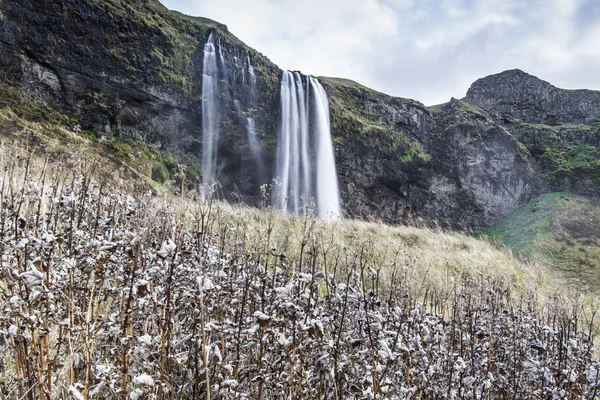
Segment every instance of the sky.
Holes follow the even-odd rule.
[[[207,17],[227,25],[229,30],[245,43],[268,57],[282,69],[299,70],[307,74],[348,78],[386,94],[416,99],[429,106],[446,102],[452,97],[462,98],[472,82],[479,78],[509,69],[519,68],[559,87],[572,89],[583,88],[600,90],[600,0],[160,0],[167,7],[190,15]]]

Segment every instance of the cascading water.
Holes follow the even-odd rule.
[[[246,116],[246,131],[248,143],[254,159],[261,174],[263,169],[262,160],[260,153],[260,147],[256,129],[255,121],[253,115]],[[248,52],[246,55],[247,67],[250,80],[249,85],[250,87],[249,104],[248,108],[255,110],[257,106],[257,88],[256,86],[257,82],[255,73]]]
[[[340,217],[340,202],[338,182],[335,165],[335,160],[331,135],[329,108],[326,92],[320,83],[314,78],[310,77],[310,84],[313,90],[315,101],[315,133],[317,144],[317,209],[319,218],[327,220]]]
[[[251,62],[249,53],[247,53],[247,57],[248,71],[250,76],[251,90],[251,95],[253,100],[255,99],[256,95],[256,77],[254,69]]]
[[[280,182],[276,195],[276,203],[284,213],[289,211],[300,214],[314,204],[319,218],[324,219],[340,218],[340,200],[329,121],[328,101],[325,91],[317,79],[307,76],[305,80],[299,73],[286,71],[282,75],[281,90],[281,123],[278,135],[276,162],[276,175]],[[236,47],[225,47],[221,38],[211,33],[204,47],[204,57],[202,87],[202,112],[203,148],[202,152],[203,188],[206,193],[217,181],[217,162],[220,126],[236,126],[242,128],[239,134],[245,134],[248,147],[248,155],[252,156],[253,162],[244,164],[248,160],[244,156],[239,164],[247,176],[260,182],[266,178],[259,134],[255,118],[259,97],[257,93],[257,77],[248,52]],[[232,114],[228,110],[235,110],[238,120],[227,119]],[[227,118],[222,124],[219,117]]]
[[[299,214],[308,203],[311,191],[310,174],[310,165],[308,159],[308,116],[306,111],[304,91],[300,75],[285,70],[282,77],[281,90],[281,125],[279,134],[276,167],[277,175],[280,179],[281,188],[278,192],[277,201],[279,207],[284,213],[289,210]]]
[[[218,110],[218,74],[216,48],[212,32],[204,48],[203,76],[202,81],[202,116],[203,143],[202,166],[203,186],[206,191],[214,182],[216,172],[217,158],[217,152],[219,133]]]
[[[262,161],[260,157],[260,145],[259,143],[254,120],[252,117],[245,117],[242,108],[241,102],[238,100],[234,100],[234,105],[237,114],[240,119],[244,119],[245,126],[246,136],[248,142],[249,148],[256,162],[262,167]]]
[[[301,214],[305,206],[310,205],[311,196],[315,193],[317,214],[319,218],[328,220],[340,218],[340,202],[338,184],[329,121],[329,111],[326,93],[316,78],[307,77],[306,90],[299,73],[285,71],[282,76],[281,89],[281,124],[278,139],[276,162],[276,175],[280,181],[276,201],[278,206],[284,213],[290,211]],[[316,152],[316,160],[311,160],[311,151],[309,134],[311,111],[314,115],[313,130],[316,143],[313,147]]]
[[[246,126],[248,138],[250,149],[253,154],[256,161],[259,165],[259,167],[262,167],[262,161],[260,157],[260,146],[258,141],[255,123],[254,119],[251,117],[247,117],[246,122]]]
[[[219,59],[223,73],[224,76],[227,80],[229,77],[229,73],[223,52],[223,40],[219,37],[217,38],[218,46],[218,51]],[[212,32],[211,35],[212,37]]]

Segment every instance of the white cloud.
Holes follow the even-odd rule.
[[[167,7],[189,14],[212,18],[227,25],[236,36],[268,57],[282,68],[297,70],[316,75],[337,76],[348,78],[392,95],[414,98],[428,104],[444,103],[451,97],[462,97],[472,82],[481,77],[507,69],[520,68],[558,86],[600,89],[600,75],[596,73],[600,65],[600,11],[597,0],[307,0],[301,2],[296,0],[162,0]]]

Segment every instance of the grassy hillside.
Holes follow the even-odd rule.
[[[22,106],[14,104],[10,107],[0,108],[0,144],[20,148],[28,148],[55,160],[69,158],[77,154],[82,154],[88,157],[98,159],[107,168],[114,169],[116,174],[120,170],[131,180],[142,182],[161,192],[168,189],[160,185],[167,181],[179,183],[183,177],[189,185],[199,182],[198,173],[191,167],[179,167],[178,163],[171,155],[150,146],[141,140],[123,139],[115,136],[107,137],[96,132],[77,129],[75,124],[70,124],[67,116],[48,110],[43,110],[37,107],[26,108],[27,113]]]
[[[575,284],[594,290],[600,290],[600,203],[566,193],[550,193],[535,198],[522,208],[509,216],[486,232],[494,242],[505,245],[521,256],[538,261],[555,269]]]
[[[425,277],[438,285],[445,286],[450,276],[458,275],[469,279],[482,274],[489,276],[497,274],[516,288],[531,283],[539,284],[541,271],[526,265],[506,252],[498,250],[487,242],[463,234],[401,226],[394,227],[383,224],[348,220],[338,224],[326,225],[311,220],[310,224],[327,229],[326,238],[340,248],[354,247],[360,242],[373,247],[378,260],[402,260],[401,266],[415,279]],[[0,109],[0,147],[2,156],[3,168],[14,163],[23,169],[26,161],[30,158],[32,174],[41,176],[43,167],[52,167],[53,174],[67,174],[66,179],[74,173],[91,174],[96,181],[108,179],[114,184],[119,183],[120,190],[143,193],[150,189],[155,193],[179,201],[168,188],[151,179],[151,171],[156,162],[148,153],[152,151],[141,144],[106,143],[88,135],[84,132],[69,130],[61,124],[57,125],[47,121],[36,122],[20,117],[9,109]],[[289,258],[293,260],[298,246],[296,233],[307,220],[283,217],[275,212],[273,216],[272,241],[286,248]],[[223,204],[218,207],[220,214],[226,213],[229,220],[246,225],[264,218],[264,212],[253,208]],[[194,197],[199,195],[189,186],[185,188],[187,195]],[[97,166],[93,172],[87,170],[92,164]],[[115,151],[115,147],[126,149],[123,153]],[[272,199],[265,198],[265,207]],[[272,192],[267,188],[265,193]]]

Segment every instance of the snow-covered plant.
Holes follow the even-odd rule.
[[[426,275],[410,278],[414,260],[403,255],[403,246],[385,253],[376,241],[358,237],[347,247],[335,242],[330,228],[309,215],[279,220],[265,199],[265,211],[238,215],[210,198],[175,201],[120,187],[117,182],[93,175],[94,164],[33,174],[26,159],[3,165],[0,218],[0,351],[0,397],[10,399],[82,398],[87,399],[382,399],[594,398],[600,394],[600,366],[593,358],[592,335],[583,321],[581,305],[557,299],[545,303],[536,299],[535,292],[514,293],[514,283],[502,276],[448,274],[445,280]]]

